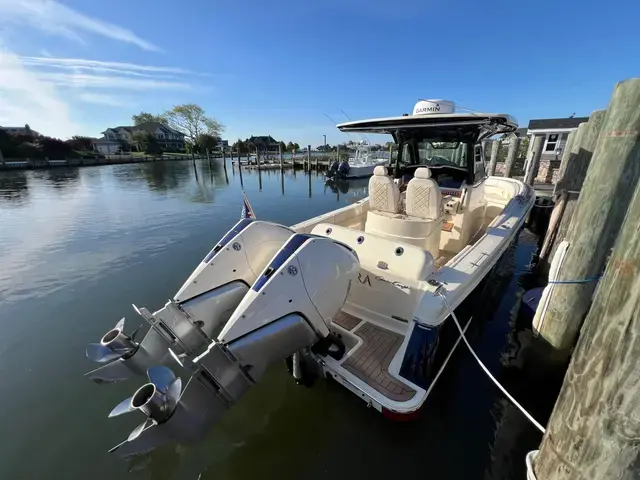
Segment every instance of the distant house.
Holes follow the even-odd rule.
[[[154,135],[160,146],[164,151],[185,151],[185,135],[159,122],[144,122],[134,126],[120,126],[108,128],[103,132],[103,138],[94,140],[94,148],[101,153],[106,154],[114,153],[124,146],[129,149],[131,148],[132,138],[132,134],[137,131],[145,131]]]
[[[25,125],[26,126],[20,127],[7,127],[9,126],[4,127],[0,126],[0,128],[9,134],[15,136],[25,136],[38,137],[42,136],[39,133]]]
[[[270,136],[252,136],[244,142],[249,145],[249,146],[264,152],[278,152],[279,143],[274,138]]]
[[[545,160],[560,159],[567,139],[570,132],[578,128],[580,124],[588,121],[588,117],[570,117],[568,118],[534,119],[529,122],[527,133],[530,137],[540,136],[544,136],[542,155],[541,159]],[[530,142],[531,149],[534,142]]]
[[[101,154],[106,155],[115,154],[121,151],[123,145],[121,142],[104,138],[93,138],[91,139],[94,150]]]

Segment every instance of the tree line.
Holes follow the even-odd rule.
[[[19,135],[12,135],[0,128],[0,151],[4,157],[9,158],[55,159],[72,158],[80,158],[88,156],[94,157],[92,141],[89,137],[75,136],[70,139],[65,141],[58,139],[33,133],[28,124],[25,127],[25,134]]]

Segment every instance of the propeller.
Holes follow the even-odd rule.
[[[146,420],[132,431],[126,441],[110,450],[111,453],[125,443],[135,440],[147,429],[167,421],[175,411],[182,391],[182,381],[168,367],[162,366],[148,368],[147,373],[150,383],[145,384],[136,391],[133,396],[122,401],[108,414],[110,418],[137,410],[141,411],[147,416]]]
[[[86,355],[89,359],[98,363],[106,363],[121,358],[128,358],[136,352],[140,344],[135,342],[135,338],[141,329],[142,325],[133,331],[131,335],[125,335],[124,328],[125,318],[122,318],[113,329],[109,330],[102,338],[100,343],[93,343],[89,344],[86,350]]]

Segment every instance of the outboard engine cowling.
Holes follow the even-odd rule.
[[[236,224],[216,245],[203,260],[172,299],[161,309],[152,314],[147,309],[134,307],[135,311],[152,326],[140,344],[135,342],[135,333],[127,337],[123,332],[124,318],[97,344],[90,344],[87,350],[87,357],[100,363],[111,362],[85,375],[97,383],[122,381],[137,375],[144,375],[148,368],[163,363],[169,359],[168,347],[180,354],[196,354],[208,345],[218,329],[226,322],[257,277],[278,250],[293,233],[288,227],[272,223],[244,218]]]
[[[140,427],[140,433],[117,447],[120,454],[130,455],[142,452],[171,440],[186,441],[202,437],[208,428],[224,414],[264,373],[268,366],[314,344],[329,335],[328,325],[333,317],[343,306],[359,270],[359,263],[355,252],[348,247],[329,238],[295,233],[279,250],[259,276],[238,306],[216,340],[199,356],[186,355],[186,360],[175,356],[182,366],[192,369],[193,374],[172,416],[163,423],[154,424],[154,428]],[[147,394],[153,389],[148,386]]]

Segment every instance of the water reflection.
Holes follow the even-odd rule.
[[[361,179],[327,179],[325,182],[325,193],[327,188],[336,195],[337,200],[339,200],[341,194],[346,195],[350,193],[350,201],[354,202],[366,197],[368,194],[368,179],[365,178]]]
[[[20,206],[27,202],[29,197],[29,185],[27,173],[26,171],[12,171],[0,173],[0,202],[8,204],[10,206]]]
[[[57,190],[64,190],[72,187],[76,187],[80,179],[80,167],[59,167],[57,168],[53,168],[41,171],[34,171],[34,173],[42,173],[44,178],[50,186]]]
[[[182,195],[191,202],[198,203],[215,203],[215,190],[226,188],[229,182],[225,169],[221,162],[204,160],[200,161],[185,160],[183,161],[169,161],[140,164],[113,166],[110,173],[117,184],[138,190],[144,185],[152,192],[162,195]]]
[[[143,177],[147,184],[150,190],[165,193],[182,188],[186,183],[190,181],[194,174],[194,168],[189,161],[176,161],[170,162],[167,161],[163,162],[156,162],[147,164],[143,170]]]

